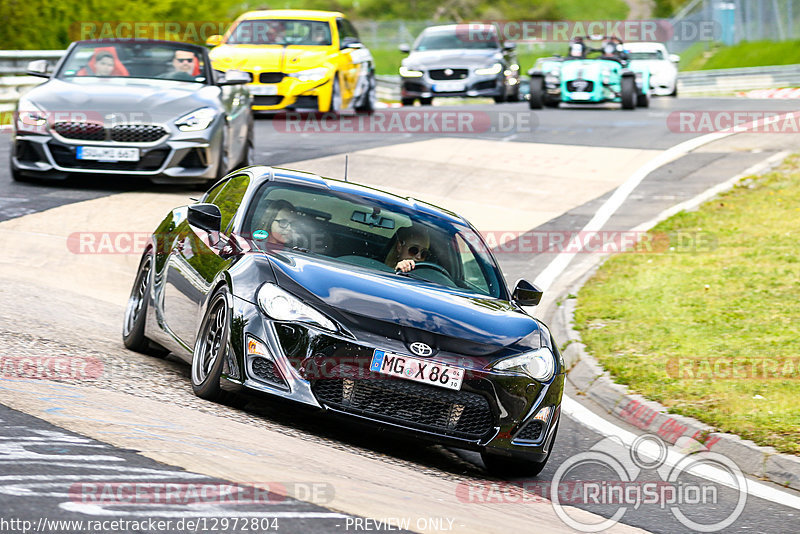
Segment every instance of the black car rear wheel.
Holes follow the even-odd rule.
[[[407,98],[403,97],[402,99],[401,97],[401,105],[404,106],[413,106],[415,101],[415,98]]]
[[[532,477],[538,475],[545,467],[553,450],[559,425],[557,423],[547,455],[543,461],[530,461],[513,458],[482,452],[481,457],[487,470],[492,474],[503,477]]]
[[[169,351],[155,344],[145,336],[145,325],[152,278],[151,274],[152,268],[152,256],[148,249],[143,256],[126,308],[123,326],[123,342],[127,348],[138,352],[161,358],[167,355]]]
[[[191,375],[192,388],[196,395],[207,400],[218,401],[222,400],[223,392],[220,386],[220,381],[224,360],[228,353],[230,334],[231,312],[228,306],[227,289],[223,287],[215,293],[210,302],[200,328],[195,346],[192,360]]]
[[[420,105],[425,106],[432,105],[433,99],[433,97],[420,97],[419,102],[420,100]]]

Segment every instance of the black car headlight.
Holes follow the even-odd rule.
[[[274,320],[283,321],[300,322],[317,326],[336,333],[337,328],[334,322],[329,319],[323,314],[273,283],[266,283],[258,290],[257,301],[262,311]]]
[[[547,347],[541,347],[541,348],[499,360],[489,366],[491,370],[502,371],[521,372],[540,382],[547,382],[552,378],[555,372],[555,358],[551,350]]]

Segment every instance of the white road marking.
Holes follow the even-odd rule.
[[[701,146],[752,128],[757,125],[757,120],[740,126],[741,131],[711,133],[681,143],[670,148],[643,165],[626,180],[598,210],[592,218],[570,242],[565,250],[581,251],[581,246],[578,236],[590,232],[601,230],[603,226],[620,207],[645,177],[660,167],[684,155]],[[576,422],[602,435],[619,438],[629,447],[637,436],[592,412],[570,397],[565,395],[562,402],[562,410]],[[800,498],[776,487],[747,479],[747,494],[800,510]],[[539,274],[534,283],[544,291],[550,288],[558,276],[564,272],[578,252],[560,254]],[[675,214],[683,207],[698,204],[724,189],[725,184],[732,183],[744,176],[740,175],[685,202],[663,212],[658,216]],[[730,477],[721,470],[707,466],[695,468],[692,473],[712,481],[731,487]],[[760,169],[776,160],[786,153],[779,153],[747,170]],[[666,463],[675,462],[679,459],[677,453],[671,452]],[[793,113],[787,113],[779,117],[785,117]]]
[[[562,403],[562,412],[568,415],[571,419],[603,436],[619,438],[628,448],[637,439],[637,435],[617,426],[608,420],[596,414],[568,396],[564,396]],[[799,510],[800,510],[800,497],[780,490],[776,487],[749,479],[747,479],[747,494]],[[690,473],[706,479],[735,489],[739,489],[730,483],[732,476],[721,469],[703,465],[692,469]],[[670,450],[664,463],[672,468],[685,456]],[[636,449],[653,459],[658,458],[658,451],[650,451],[646,448]]]

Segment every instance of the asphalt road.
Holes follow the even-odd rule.
[[[398,132],[382,133],[373,124],[369,133],[325,132],[315,130],[319,125],[303,123],[304,131],[285,132],[286,126],[266,117],[257,120],[257,162],[272,165],[446,135],[473,137],[518,143],[522,152],[525,142],[569,144],[579,151],[581,146],[666,149],[699,134],[672,132],[668,126],[669,115],[677,111],[735,110],[791,111],[793,102],[726,99],[680,99],[656,99],[649,110],[575,109],[545,110],[531,114],[523,104],[435,107],[434,111],[473,113],[473,120],[484,125],[480,130],[419,133]],[[222,482],[199,475],[186,473],[126,451],[62,431],[42,421],[0,406],[0,460],[4,465],[0,495],[2,516],[37,521],[41,517],[70,519],[78,517],[74,509],[64,506],[68,474],[84,478],[97,473],[91,455],[115,456],[131,475],[139,468],[165,473],[177,480]],[[627,229],[650,219],[654,214],[736,174],[776,152],[793,148],[778,140],[762,147],[754,136],[751,150],[731,152],[723,147],[689,155],[674,161],[648,176],[607,225],[607,229]],[[485,479],[477,456],[434,447],[418,448],[403,440],[356,432],[350,427],[283,406],[279,408],[251,403],[241,411],[241,416],[263,421],[322,442],[367,451],[426,469],[436,477],[456,474],[478,482]],[[76,177],[65,182],[36,184],[11,182],[6,166],[0,169],[0,221],[70,203],[140,189],[169,192],[186,188],[154,186],[135,179]],[[30,296],[34,288],[5,289],[7,303],[0,306],[5,348],[21,341],[22,330],[28,331],[24,346],[42,348],[76,324],[16,327],[47,316],[47,303]],[[724,531],[761,532],[796,532],[798,510],[779,503],[749,496],[740,517]],[[603,437],[570,418],[563,418],[556,451],[538,481],[552,481],[558,467],[578,453],[586,452],[601,443]],[[620,522],[652,532],[682,532],[691,530],[666,507],[651,505],[625,511]],[[714,505],[688,505],[680,509],[691,519],[708,525],[731,514],[739,493],[719,486],[719,498]],[[531,231],[580,229],[604,201],[606,194]],[[507,278],[543,269],[552,258],[549,254],[530,256],[498,254]],[[112,358],[119,339],[116,329],[101,327],[87,337],[72,335],[74,351],[81,350],[81,342],[96,348],[99,343]],[[335,531],[339,518],[312,517],[281,521],[281,530],[293,531]],[[176,380],[186,380],[187,368],[170,361],[152,363],[160,373],[166,373]],[[573,474],[580,480],[609,480],[609,473],[600,465]],[[611,518],[620,506],[573,502],[575,506]],[[288,502],[281,509],[325,514],[324,507]],[[117,389],[141,379],[141,372],[130,366],[132,376],[119,372]],[[662,474],[645,468],[633,480],[658,483]],[[708,484],[689,475],[681,480],[687,487]],[[24,313],[15,314],[14,306],[27,296]],[[7,143],[0,144],[0,161],[8,159]],[[190,406],[202,406],[202,400],[181,399]],[[75,456],[67,466],[57,455]],[[116,312],[98,308],[98,316]],[[32,449],[36,436],[44,439]],[[132,519],[147,515],[134,511]]]

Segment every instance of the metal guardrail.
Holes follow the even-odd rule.
[[[774,66],[743,68],[682,72],[678,74],[678,92],[682,95],[722,95],[757,89],[768,89],[800,86],[800,65],[787,65],[783,66]]]
[[[45,81],[43,78],[28,76],[24,75],[29,62],[34,60],[45,59],[53,66],[61,57],[65,50],[0,50],[0,112],[14,111],[16,101],[29,89]]]

